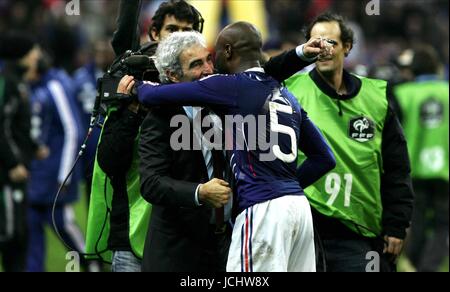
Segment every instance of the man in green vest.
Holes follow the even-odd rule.
[[[449,205],[449,90],[449,83],[439,78],[438,73],[440,66],[436,51],[430,46],[422,46],[413,50],[413,58],[411,67],[415,80],[396,87],[394,91],[407,141],[412,168],[412,176],[414,189],[416,194],[410,239],[406,251],[409,258],[418,271],[427,272],[437,272],[448,253]]]
[[[305,191],[313,208],[314,223],[318,234],[319,252],[318,270],[356,272],[394,270],[395,261],[402,249],[405,236],[411,218],[413,197],[410,176],[410,167],[406,143],[402,129],[387,97],[387,85],[385,81],[358,77],[344,70],[344,61],[351,51],[354,41],[353,32],[346,24],[341,16],[326,13],[318,17],[307,29],[306,39],[322,39],[330,46],[330,53],[319,56],[316,62],[316,68],[308,73],[295,75],[285,82],[288,88],[296,97],[310,117],[323,133],[336,157],[337,165],[335,169]],[[301,152],[298,159],[303,160],[304,156]]]
[[[36,43],[34,39],[21,32],[7,31],[0,35],[0,57],[2,64],[0,71],[0,254],[2,270],[8,272],[24,272],[26,268],[27,251],[29,242],[27,220],[28,199],[27,190],[27,184],[30,174],[29,170],[31,161],[35,158],[41,160],[47,157],[49,151],[47,147],[38,145],[32,140],[29,94],[24,83],[24,77],[27,72],[27,68],[32,65],[32,57]]]

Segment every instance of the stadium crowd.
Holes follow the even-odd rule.
[[[68,248],[81,253],[81,265],[85,271],[100,271],[103,263],[112,264],[112,271],[368,271],[366,255],[371,251],[382,253],[380,271],[395,271],[401,254],[403,262],[416,271],[439,271],[448,259],[448,101],[449,51],[448,0],[379,1],[379,15],[368,15],[367,0],[308,0],[190,1],[110,0],[82,1],[42,0],[2,0],[0,4],[0,258],[3,271],[45,271],[45,262],[48,255],[45,226],[56,230],[59,238]],[[170,149],[171,117],[183,115],[193,124],[198,113],[212,118],[214,126],[226,114],[252,113],[254,104],[243,104],[238,98],[231,103],[213,100],[227,90],[225,84],[234,82],[243,88],[258,87],[262,79],[274,89],[286,87],[292,95],[280,89],[281,98],[300,116],[298,132],[278,131],[299,140],[298,167],[281,149],[280,164],[251,163],[254,157],[242,157],[233,148],[230,155],[203,147],[191,151]],[[97,79],[103,76],[115,59],[127,53],[127,49],[155,57],[156,67],[144,80],[164,83],[159,92],[128,75],[122,79],[117,92],[119,98],[139,97],[139,101],[102,108],[102,119],[91,120],[97,93]],[[86,228],[79,228],[73,206],[81,196],[87,196],[89,215]],[[293,219],[288,216],[272,221],[261,219],[282,211],[307,214],[284,229],[275,224]],[[250,190],[258,172],[277,195],[265,189]],[[309,204],[302,201],[281,202],[280,193],[289,199],[292,194],[306,194]],[[303,239],[287,244],[278,242],[284,231]],[[247,82],[209,77],[215,73],[234,74]],[[362,122],[358,134],[341,119],[351,113],[351,123]],[[164,107],[165,87],[177,106]],[[177,99],[195,89],[200,95],[186,101]],[[88,131],[89,136],[81,157],[71,173]],[[297,224],[312,230],[298,234]],[[294,187],[288,183],[289,174],[298,184]],[[304,139],[315,142],[308,146],[301,144]],[[274,255],[262,257],[275,246]],[[336,129],[336,124],[344,130],[341,137]],[[274,202],[270,208],[265,205],[267,198]],[[357,203],[350,208],[350,195]],[[291,211],[288,207],[297,204],[301,207]],[[345,135],[356,135],[344,143]],[[203,136],[204,128],[192,137]],[[327,53],[335,63],[328,65]]]

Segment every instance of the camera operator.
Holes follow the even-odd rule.
[[[0,74],[0,210],[0,253],[2,257],[3,269],[8,272],[24,272],[27,244],[26,203],[27,201],[26,186],[29,176],[29,164],[36,153],[41,158],[46,158],[48,151],[45,147],[40,148],[32,141],[30,133],[30,124],[31,118],[28,92],[23,82],[26,59],[34,44],[33,40],[18,33],[9,33],[3,34],[0,40],[0,58],[5,62]]]

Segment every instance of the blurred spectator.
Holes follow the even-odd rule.
[[[92,60],[74,73],[74,79],[75,95],[77,99],[77,103],[81,117],[81,131],[82,135],[86,135],[90,126],[92,113],[97,93],[97,79],[102,77],[114,60],[114,54],[108,40],[104,39],[99,39],[93,45]],[[97,145],[101,131],[99,127],[95,127],[88,142],[87,147],[81,161],[81,168],[85,183],[87,195],[90,196],[91,189],[93,168]]]
[[[263,26],[267,23],[269,30],[268,36],[271,41],[266,48],[279,51],[287,49],[294,43],[299,43],[304,40],[295,41],[305,24],[321,12],[331,10],[343,14],[350,22],[354,30],[361,29],[357,36],[358,40],[347,64],[357,74],[374,76],[397,83],[410,79],[407,67],[400,66],[395,62],[405,49],[414,47],[416,43],[426,42],[436,49],[444,70],[445,79],[449,79],[449,29],[448,22],[449,0],[398,0],[394,1],[380,0],[380,16],[367,16],[365,8],[368,1],[352,0],[303,0],[251,1],[227,0],[227,4],[223,1],[199,1],[199,9],[210,25],[206,28],[210,41],[214,41],[217,28],[211,23],[219,23],[228,16],[236,17],[236,11],[254,18]],[[43,47],[55,54],[56,63],[70,73],[89,63],[88,59],[89,44],[95,40],[109,38],[116,27],[115,17],[111,17],[117,11],[120,0],[80,1],[80,15],[68,16],[65,12],[65,6],[69,0],[0,0],[0,35],[10,29],[21,29],[41,39]],[[142,7],[148,13],[141,13],[140,22],[142,28],[148,28],[152,17],[161,0],[142,0]],[[252,2],[255,8],[242,8],[243,2]],[[260,3],[265,4],[265,12],[261,14]],[[146,30],[142,30],[143,36],[147,38]]]
[[[34,46],[30,52],[27,61],[27,70],[25,74],[25,80],[31,84],[32,132],[33,138],[49,148],[49,156],[41,161],[34,160],[31,164],[30,173],[30,181],[28,186],[29,202],[28,216],[29,238],[29,243],[27,259],[27,271],[39,272],[44,271],[45,255],[45,235],[44,228],[46,224],[52,226],[53,215],[55,219],[55,224],[62,238],[67,245],[79,252],[84,251],[84,241],[83,236],[75,221],[73,210],[69,205],[78,199],[79,172],[77,168],[67,185],[63,186],[54,214],[52,208],[56,193],[62,185],[74,162],[81,141],[79,116],[76,107],[70,78],[61,70],[51,69],[49,62],[38,46]]]
[[[298,74],[285,81],[287,87],[297,98],[301,105],[325,136],[336,158],[337,164],[336,168],[305,191],[311,204],[316,229],[321,247],[317,252],[324,260],[318,262],[318,270],[333,272],[363,272],[368,270],[368,253],[375,250],[380,255],[378,271],[395,271],[395,261],[401,251],[411,217],[413,196],[409,173],[410,169],[406,144],[401,128],[392,110],[388,101],[385,81],[359,77],[349,73],[344,66],[344,59],[351,54],[354,35],[341,16],[325,12],[312,22],[307,31],[306,38],[325,39],[332,49],[333,53],[319,57],[316,62],[316,68],[308,74]],[[304,156],[299,152],[299,161],[304,161]]]
[[[264,42],[269,37],[268,22],[269,16],[263,0],[247,0],[243,1],[217,0],[213,1],[195,0],[189,0],[188,2],[202,14],[206,23],[209,23],[204,28],[203,33],[208,43],[208,47],[214,47],[214,42],[220,30],[228,24],[238,21],[246,21],[251,23],[260,30]],[[281,1],[271,1],[274,2],[283,2]],[[296,2],[303,2],[301,1],[293,1]]]
[[[277,1],[265,0],[266,10],[270,12],[269,24],[270,30],[270,37],[283,40],[285,35],[291,32],[300,32],[306,23],[306,15],[307,7],[309,7],[311,1],[283,0]]]
[[[141,272],[141,259],[143,254],[146,232],[151,212],[151,207],[140,194],[139,185],[137,142],[139,138],[140,126],[145,115],[141,110],[137,110],[138,106],[123,103],[116,106],[108,105],[107,116],[102,129],[101,142],[98,146],[98,154],[94,164],[93,180],[87,229],[87,237],[86,252],[91,255],[89,259],[99,259],[112,262],[112,272]],[[119,14],[117,18],[117,29],[114,33],[111,43],[115,56],[119,59],[127,50],[136,51],[142,48],[143,54],[150,56],[154,55],[155,46],[141,46],[137,32],[141,0],[121,0]],[[160,13],[162,23],[160,28],[154,31],[155,36],[159,36],[163,26],[165,17]]]
[[[265,1],[266,17],[260,13],[260,8],[242,9],[244,5],[257,5],[250,1],[227,0],[228,4],[224,6],[221,1],[197,1],[195,5],[202,12],[208,23],[219,23],[224,10],[235,20],[237,10],[256,18],[263,26],[267,19],[269,30],[269,39],[284,43],[294,33],[299,33],[306,23],[320,13],[329,10],[343,14],[357,33],[358,42],[348,62],[352,68],[361,65],[372,68],[383,64],[384,60],[396,58],[400,52],[418,42],[427,42],[437,49],[442,62],[448,67],[448,10],[449,2],[445,0],[410,0],[380,1],[380,16],[367,16],[365,7],[368,1],[352,0],[322,0],[318,1],[308,0],[291,0]],[[81,16],[65,16],[65,1],[61,0],[44,1],[4,0],[0,3],[0,32],[8,28],[22,28],[33,34],[43,36],[46,48],[53,48],[56,53],[63,53],[67,47],[65,58],[57,58],[57,64],[61,63],[70,72],[80,65],[75,57],[67,53],[86,48],[90,41],[100,38],[110,37],[115,28],[115,19],[111,16],[118,10],[119,0],[81,1]],[[141,2],[145,13],[141,14],[140,22],[142,28],[148,28],[152,15],[161,0],[146,0]],[[215,38],[216,26],[212,25],[205,28],[205,35],[212,42]],[[65,38],[58,38],[58,31],[66,31]],[[241,9],[234,9],[235,3]],[[357,30],[361,27],[361,35]],[[74,43],[74,47],[67,46]],[[361,44],[361,53],[358,48]],[[55,44],[57,39],[60,44]],[[365,42],[361,41],[364,36]]]

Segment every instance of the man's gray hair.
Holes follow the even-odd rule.
[[[206,42],[204,37],[198,32],[194,31],[188,32],[175,32],[171,34],[159,44],[156,53],[156,58],[155,63],[156,67],[159,72],[160,76],[160,81],[163,83],[170,83],[170,80],[167,75],[167,70],[174,73],[181,77],[183,76],[183,72],[182,67],[180,60],[180,56],[184,50],[197,45],[201,46],[206,47]]]

